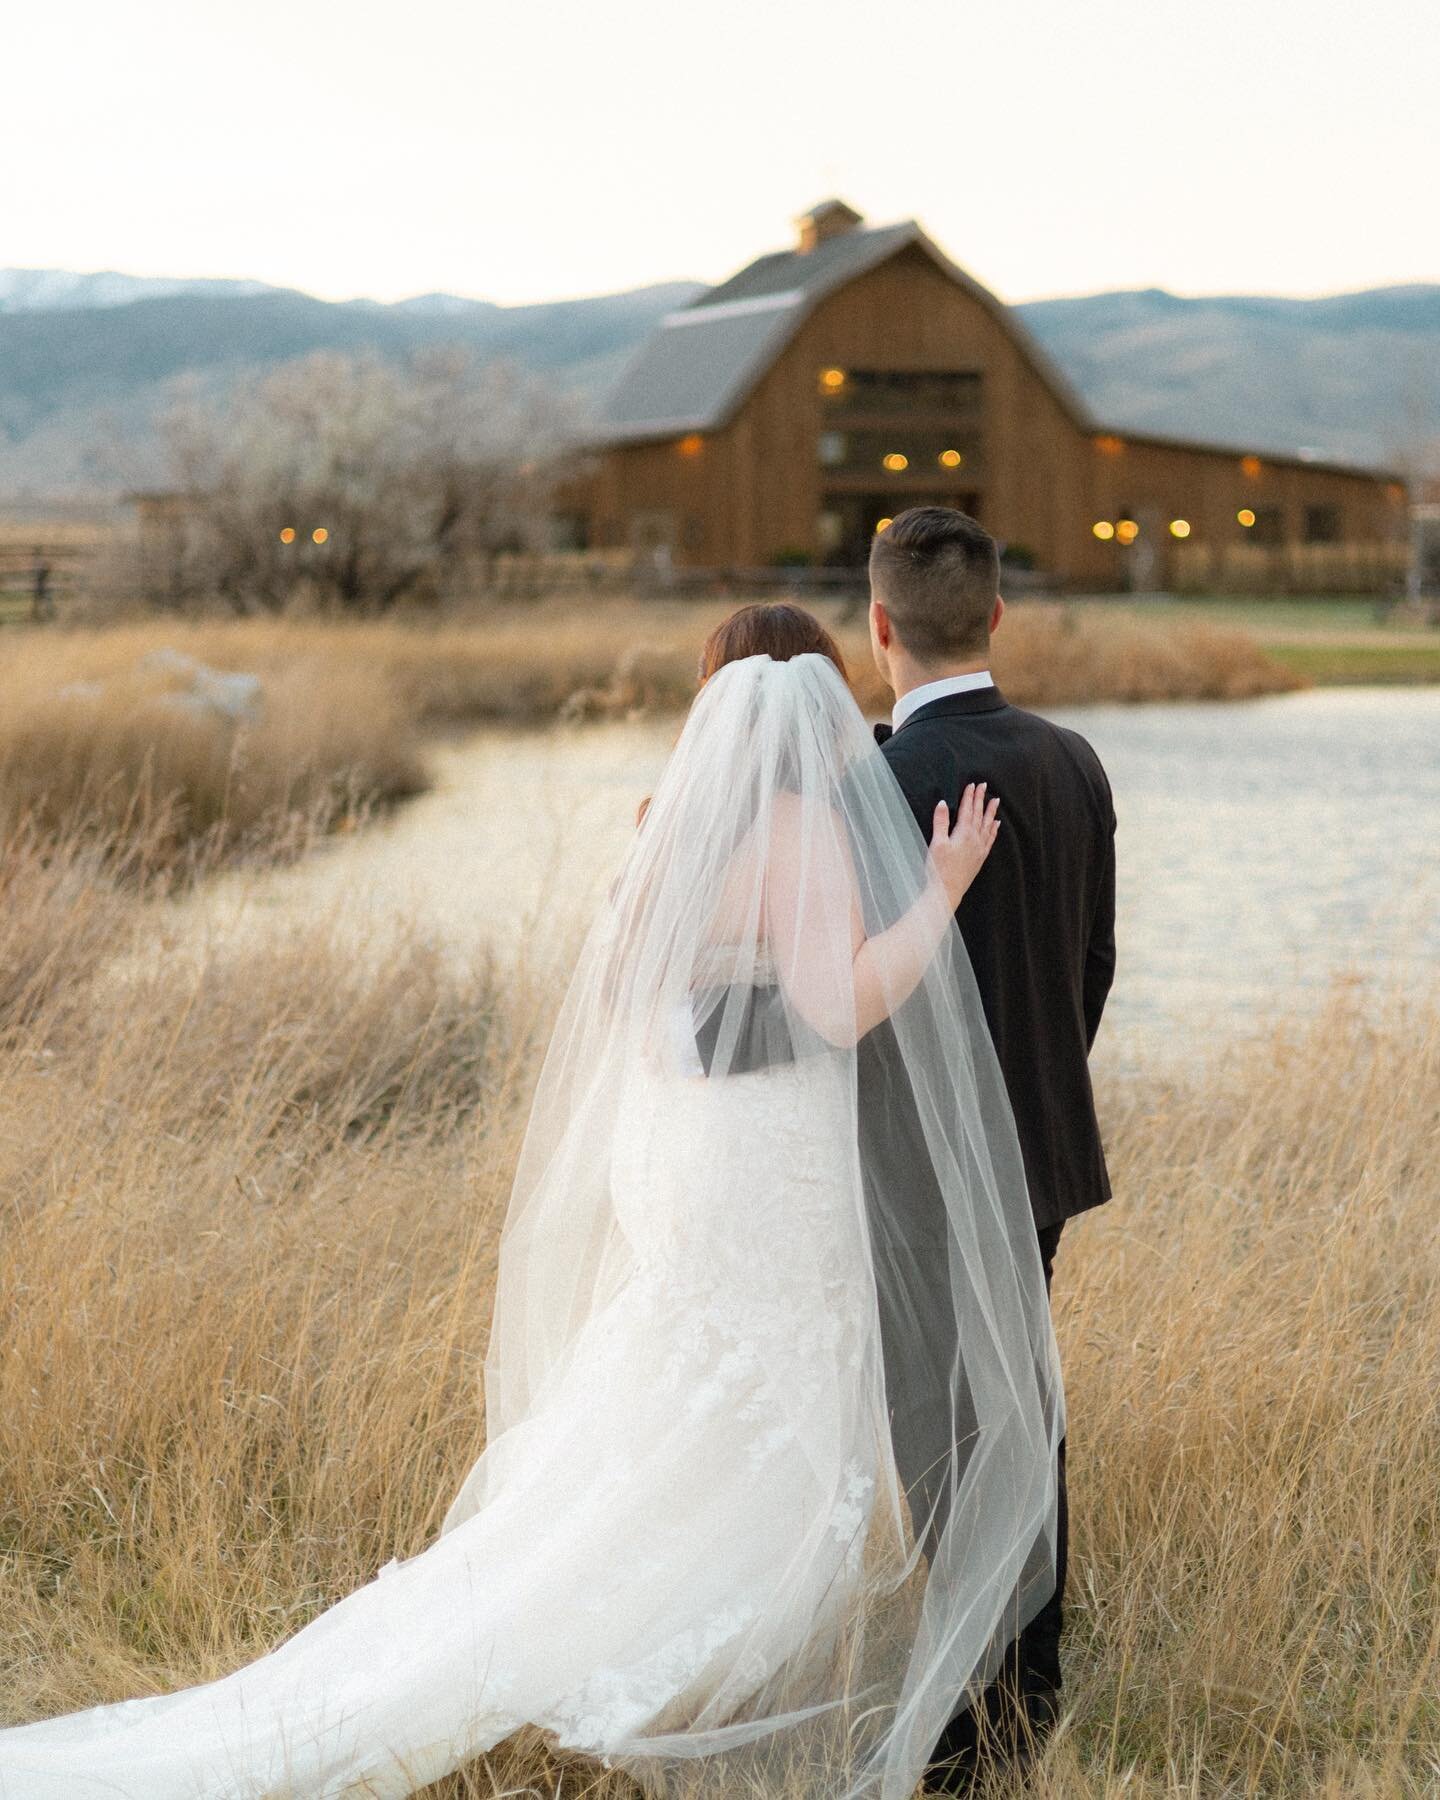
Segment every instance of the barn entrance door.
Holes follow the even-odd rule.
[[[1127,585],[1132,592],[1149,593],[1164,585],[1167,539],[1163,515],[1158,508],[1152,505],[1138,508],[1135,517],[1140,529],[1138,536],[1127,552]]]
[[[629,524],[629,544],[637,574],[664,582],[669,580],[673,569],[677,542],[677,524],[675,514],[668,509],[644,509],[632,513]]]
[[[827,492],[822,496],[817,535],[819,560],[829,566],[863,566],[868,560],[872,538],[879,522],[915,505],[940,505],[958,508],[974,517],[980,517],[981,500],[978,493],[907,493],[887,489],[864,492]]]

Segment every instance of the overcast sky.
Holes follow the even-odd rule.
[[[5,153],[0,175],[0,265],[260,278],[334,298],[444,290],[514,302],[594,294],[672,278],[720,279],[757,253],[789,241],[792,215],[832,192],[879,222],[915,215],[957,261],[1009,299],[1158,284],[1181,292],[1316,293],[1440,278],[1440,9],[1434,0],[729,0],[510,0],[248,0],[236,7],[205,0],[11,0],[5,25]]]

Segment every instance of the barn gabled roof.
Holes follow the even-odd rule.
[[[918,248],[995,318],[1080,429],[1095,428],[1084,403],[1008,307],[945,256],[913,219],[886,226],[844,231],[806,249],[775,252],[761,257],[690,304],[665,316],[611,391],[588,438],[598,446],[712,431],[727,422],[818,304],[830,294],[908,247]]]

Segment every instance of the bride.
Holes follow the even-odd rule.
[[[410,1794],[528,1723],[631,1773],[651,1792],[904,1800],[942,1726],[1053,1587],[1054,1449],[1063,1428],[1056,1358],[1013,1124],[953,916],[996,835],[996,802],[968,789],[952,826],[942,806],[927,850],[849,692],[838,653],[816,621],[792,608],[748,608],[713,637],[698,699],[580,958],[542,1073],[505,1228],[486,1382],[489,1440],[429,1549],[380,1573],[273,1652],[221,1680],[0,1732],[3,1800],[241,1800]]]

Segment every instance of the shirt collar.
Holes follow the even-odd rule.
[[[897,731],[910,716],[920,708],[938,700],[962,693],[994,687],[992,675],[987,670],[938,679],[911,690],[895,702],[892,713],[892,726]]]

